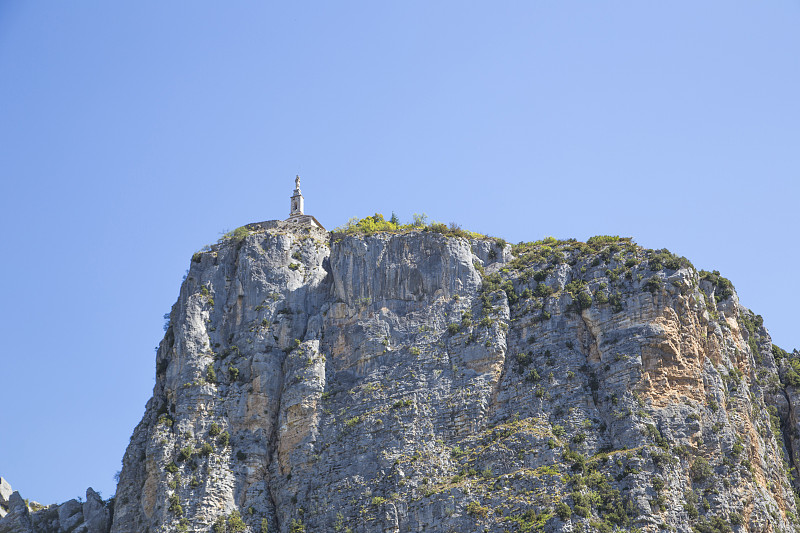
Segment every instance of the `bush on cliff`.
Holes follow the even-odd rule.
[[[420,230],[430,232],[439,233],[449,237],[483,238],[484,235],[462,229],[459,225],[453,222],[449,225],[437,222],[429,222],[426,214],[414,214],[414,222],[407,224],[402,224],[395,214],[387,221],[381,213],[376,214],[360,219],[356,217],[352,218],[343,226],[335,228],[333,233],[351,235],[372,235],[379,232],[390,233],[402,233]]]

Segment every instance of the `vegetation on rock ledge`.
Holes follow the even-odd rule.
[[[478,233],[465,230],[453,221],[448,225],[437,222],[428,222],[427,215],[414,213],[412,223],[402,224],[397,216],[393,213],[391,218],[387,221],[381,213],[376,214],[360,219],[356,217],[352,218],[344,225],[335,229],[334,233],[353,235],[372,235],[379,232],[384,233],[406,233],[414,231],[422,231],[439,233],[449,237],[484,238],[487,236]]]

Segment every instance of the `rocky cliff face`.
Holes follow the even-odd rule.
[[[787,353],[776,359],[760,318],[740,306],[733,288],[716,274],[698,273],[687,261],[667,253],[644,250],[624,239],[600,238],[584,243],[551,240],[512,247],[496,240],[450,236],[430,231],[345,236],[273,222],[255,225],[194,258],[157,354],[155,390],[125,455],[113,513],[112,533],[175,531],[329,532],[602,531],[794,531],[798,521],[790,471],[797,453],[797,394],[780,382],[791,365]]]

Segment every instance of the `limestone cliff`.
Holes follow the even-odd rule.
[[[733,287],[716,273],[698,273],[689,262],[664,251],[644,250],[626,239],[594,238],[587,243],[548,240],[511,247],[500,240],[434,230],[345,235],[275,222],[252,225],[193,258],[156,359],[156,386],[126,453],[113,509],[112,533],[174,531],[335,532],[606,531],[794,531],[798,522],[791,474],[798,449],[798,392],[786,379],[793,357],[773,348],[759,317],[740,306]]]

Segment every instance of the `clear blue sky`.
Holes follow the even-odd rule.
[[[415,212],[513,241],[621,234],[651,248],[667,248],[691,259],[698,268],[717,269],[736,284],[743,304],[763,315],[777,345],[800,348],[797,318],[800,289],[797,203],[800,191],[800,1],[559,2],[328,2],[108,1],[34,2],[0,0],[0,215],[5,253],[0,268],[4,291],[0,312],[1,356],[0,473],[27,497],[47,503],[79,496],[90,485],[110,497],[121,458],[154,384],[154,350],[192,253],[227,230],[249,222],[287,217],[295,172],[302,175],[307,210],[331,229],[353,216],[395,212],[405,221]]]

